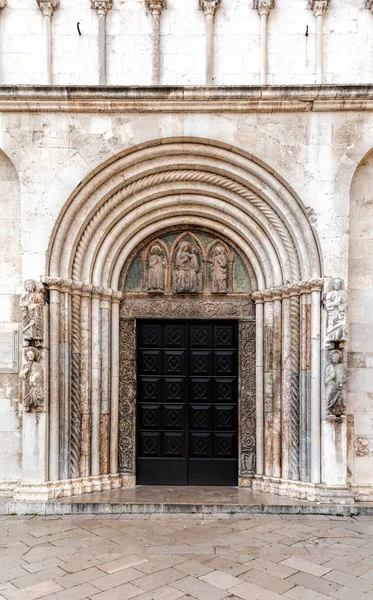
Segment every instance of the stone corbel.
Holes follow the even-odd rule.
[[[98,16],[98,54],[99,76],[99,85],[106,85],[106,17],[108,12],[112,7],[112,0],[91,0],[91,6],[96,12]]]
[[[254,0],[254,8],[258,11],[261,21],[261,42],[260,65],[260,85],[267,85],[267,23],[270,12],[271,9],[275,8],[275,0]]]
[[[216,11],[220,4],[220,0],[199,0],[199,5],[200,9],[204,11],[206,19],[206,85],[212,85],[214,81],[213,70],[213,58],[214,54],[213,43],[213,19]]]
[[[152,13],[152,85],[159,85],[161,77],[161,57],[160,38],[161,40],[160,31],[160,23],[162,11],[167,8],[167,0],[145,0],[146,8]]]
[[[309,0],[309,6],[317,20],[317,31],[316,74],[316,83],[321,84],[323,83],[323,18],[327,10],[330,6],[331,0]]]
[[[37,0],[38,5],[43,14],[44,18],[45,36],[45,77],[47,85],[52,83],[52,49],[51,26],[51,20],[53,15],[60,5],[60,0]]]

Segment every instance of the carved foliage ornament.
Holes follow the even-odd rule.
[[[167,8],[167,0],[145,0],[145,3],[148,10],[152,12],[160,13]]]
[[[271,9],[275,8],[275,0],[254,0],[253,7],[253,8],[257,10],[260,16],[263,14],[268,16],[269,13]]]
[[[52,17],[55,11],[59,8],[60,4],[60,0],[37,0],[38,5],[44,16]]]
[[[120,319],[120,347],[119,402],[119,469],[120,473],[134,474],[134,446],[135,424],[135,398],[136,392],[135,383],[136,379],[135,368],[135,355],[136,351],[135,338],[135,321],[132,319]]]
[[[372,14],[373,12],[373,0],[366,0],[366,8],[370,10],[371,10]]]
[[[201,10],[202,9],[207,17],[209,15],[214,16],[216,10],[219,6],[220,2],[220,0],[199,0],[199,5]]]
[[[256,424],[255,413],[256,407],[255,378],[255,323],[251,321],[242,321],[239,325],[239,342],[240,364],[240,431],[241,435],[240,464],[240,475],[254,475],[256,464]]]
[[[112,0],[91,0],[91,5],[92,9],[96,10],[98,15],[102,15],[106,16],[108,11],[112,8]]]
[[[20,300],[20,305],[22,317],[22,322],[24,353],[25,360],[20,373],[20,377],[23,383],[23,402],[26,411],[41,412],[45,412],[44,369],[43,351],[44,333],[44,307],[46,303],[46,292],[43,284],[38,284],[33,280],[26,280],[23,293]]]
[[[329,7],[331,2],[331,0],[309,0],[309,5],[310,7],[313,11],[315,17],[322,16],[323,16]]]

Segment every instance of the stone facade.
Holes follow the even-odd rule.
[[[208,2],[182,3],[136,0],[75,3],[72,10],[63,2],[24,2],[21,7],[8,0],[1,9],[1,83],[79,83],[81,87],[0,87],[1,136],[0,169],[0,228],[2,241],[0,295],[0,491],[19,499],[31,497],[43,499],[111,489],[136,483],[136,318],[225,318],[239,321],[239,485],[294,497],[331,502],[373,500],[373,401],[372,290],[371,241],[373,161],[373,90],[371,86],[373,22],[370,3],[358,0],[302,2]],[[209,83],[215,87],[83,87],[87,84],[146,83]],[[21,44],[11,71],[15,33],[29,39],[36,57]],[[297,84],[292,87],[227,87],[234,82],[247,85],[259,82]],[[310,86],[317,81],[344,85]]]

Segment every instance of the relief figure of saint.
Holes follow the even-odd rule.
[[[217,245],[214,250],[213,257],[208,261],[212,263],[211,273],[212,275],[212,291],[216,293],[227,293],[227,272],[228,260],[225,249],[221,245]]]
[[[331,352],[331,363],[326,368],[324,381],[327,392],[327,408],[328,414],[338,416],[345,414],[345,397],[344,390],[346,383],[346,370],[342,362],[342,353],[337,350]]]
[[[147,286],[149,291],[164,291],[164,271],[162,255],[162,250],[159,245],[155,245],[151,248],[148,263],[148,273]]]
[[[196,248],[186,241],[183,241],[180,245],[180,247],[176,254],[174,274],[174,291],[179,292],[198,292],[200,285],[200,267]]]
[[[23,402],[26,412],[43,412],[45,408],[44,403],[44,379],[43,368],[39,361],[40,356],[37,348],[28,347],[25,352],[26,361],[22,367],[20,374],[20,379],[23,380]]]
[[[26,291],[21,295],[20,304],[22,316],[23,331],[24,343],[26,346],[31,345],[40,346],[43,338],[43,316],[44,294],[37,289],[36,281],[27,279],[24,285]]]
[[[325,308],[327,312],[327,321],[326,338],[329,345],[333,346],[332,342],[341,342],[346,340],[346,301],[347,295],[343,288],[343,281],[339,278],[337,278],[332,280],[332,290],[326,294],[324,302]]]

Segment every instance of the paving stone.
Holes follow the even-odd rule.
[[[138,596],[144,592],[138,588],[130,583],[125,584],[114,588],[88,597],[96,600],[128,600],[137,596]]]
[[[164,569],[150,575],[144,577],[142,573],[140,578],[136,580],[136,585],[145,591],[152,590],[158,587],[163,586],[176,581],[185,577],[184,573],[181,572],[171,567],[170,568]]]
[[[67,573],[59,567],[53,567],[31,574],[27,573],[27,575],[20,577],[14,578],[10,577],[11,582],[19,589],[24,588],[30,587],[36,584],[56,579],[59,577],[63,576]]]
[[[80,585],[69,588],[44,597],[44,600],[81,600],[97,594],[98,590],[88,583],[85,583]]]
[[[240,598],[247,600],[283,600],[279,594],[262,588],[254,584],[244,582],[230,589],[230,593],[234,594]]]
[[[199,600],[221,600],[227,597],[228,594],[225,591],[219,590],[215,587],[207,583],[193,577],[188,577],[173,583],[173,587],[174,587],[185,593],[192,595]]]
[[[324,575],[330,571],[329,567],[317,565],[311,562],[298,557],[292,557],[287,559],[280,564],[291,568],[296,570],[320,577]]]
[[[136,570],[133,568],[127,568],[129,569],[122,570],[112,574],[105,575],[99,578],[95,578],[93,581],[93,585],[101,591],[105,591],[119,586],[126,583],[137,580],[143,576],[141,572]],[[101,576],[103,573],[101,571]]]
[[[284,579],[297,572],[297,570],[286,565],[284,563],[278,564],[274,562],[268,561],[263,558],[258,559],[247,564],[248,568],[254,568],[261,571],[270,573],[270,574],[280,578]]]
[[[238,576],[242,573],[247,572],[250,561],[243,565],[237,562],[221,557],[217,557],[204,563],[204,567],[207,568],[216,569],[227,573],[234,576]],[[205,574],[204,572],[199,575]]]
[[[295,584],[287,579],[282,579],[271,574],[267,572],[260,571],[256,569],[253,569],[249,571],[240,575],[240,579],[242,579],[268,590],[281,594],[295,586]]]
[[[290,581],[298,586],[301,586],[326,595],[332,591],[336,591],[341,586],[335,583],[326,580],[303,572],[300,572],[296,574],[289,577],[289,582]]]
[[[181,591],[169,586],[163,586],[157,589],[144,593],[136,597],[139,600],[176,600],[181,599],[185,595]],[[190,600],[190,595],[188,599]]]
[[[64,589],[60,585],[53,581],[46,581],[41,583],[28,587],[13,593],[7,593],[1,592],[9,600],[35,600],[49,595],[55,592],[61,591]]]
[[[284,596],[293,600],[330,600],[330,596],[305,588],[301,586],[298,586],[285,593]]]
[[[176,569],[185,574],[197,577],[204,575],[212,571],[216,566],[212,565],[212,562],[202,563],[195,560],[189,560],[189,561],[178,564],[175,567]],[[242,570],[246,570],[246,568],[241,566]]]
[[[65,575],[56,579],[57,583],[66,588],[72,587],[86,582],[90,582],[103,576],[103,572],[98,569],[93,567],[71,574]]]
[[[236,585],[241,584],[242,580],[238,578],[228,574],[222,571],[215,570],[210,573],[206,575],[200,577],[201,580],[221,589],[226,590]]]
[[[333,570],[326,574],[323,578],[341,585],[345,586],[354,590],[354,591],[371,592],[373,598],[373,581],[364,581],[365,574],[361,577],[356,577],[339,571]]]
[[[129,555],[129,556],[118,559],[114,561],[108,562],[100,565],[100,569],[108,573],[114,573],[118,571],[143,564],[150,561],[147,559],[141,558],[135,555]]]

